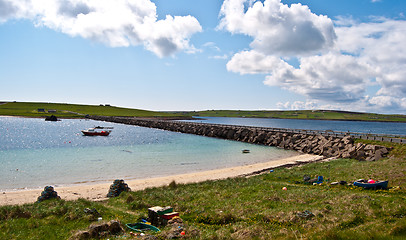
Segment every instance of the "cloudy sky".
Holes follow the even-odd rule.
[[[329,109],[384,113],[406,113],[406,0],[225,0],[0,0],[0,101],[35,101],[92,104],[108,103],[117,106],[155,110],[258,109],[265,110],[286,109]]]

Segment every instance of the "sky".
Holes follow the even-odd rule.
[[[191,111],[219,109],[240,110],[272,110],[323,109],[381,113],[406,114],[406,0],[400,0],[218,0],[0,0],[0,101],[50,102],[97,105],[101,104],[157,111]]]

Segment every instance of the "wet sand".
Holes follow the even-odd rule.
[[[133,191],[140,190],[151,187],[158,187],[167,185],[174,180],[177,183],[189,183],[200,182],[208,180],[226,179],[227,178],[254,174],[263,170],[268,169],[305,163],[310,162],[318,161],[323,159],[323,157],[309,154],[304,154],[296,156],[268,162],[249,165],[199,172],[175,175],[170,176],[135,180],[125,181]],[[110,186],[112,182],[107,183],[88,185],[83,184],[66,187],[55,187],[55,190],[62,199],[67,200],[74,200],[82,198],[94,201],[100,201],[105,200]],[[28,190],[8,191],[0,193],[0,206],[7,205],[19,205],[27,203],[34,203],[41,194],[44,189],[36,189],[34,190]]]

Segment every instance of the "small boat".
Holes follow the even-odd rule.
[[[80,131],[86,136],[108,136],[110,134],[112,130],[109,130],[114,128],[110,127],[104,127],[96,126],[98,127],[91,128],[84,130]]]
[[[140,222],[136,223],[130,223],[125,225],[130,229],[138,232],[151,231],[156,232],[160,232],[160,229],[152,225]]]
[[[250,150],[249,149],[246,149],[242,150],[242,153],[250,153]]]
[[[388,181],[374,181],[373,183],[369,183],[368,181],[362,179],[354,182],[353,185],[360,187],[362,187],[366,189],[387,189],[388,183]]]

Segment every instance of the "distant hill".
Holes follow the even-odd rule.
[[[108,104],[104,105],[82,105],[74,104],[54,103],[32,102],[8,102],[5,104],[0,105],[0,115],[12,116],[35,117],[45,117],[53,114],[59,118],[83,118],[87,115],[119,116],[130,116],[152,118],[182,118],[186,115],[181,113],[161,112],[151,111],[136,109],[124,108],[112,106]]]
[[[60,103],[24,102],[0,102],[0,115],[7,116],[43,117],[54,115],[60,118],[82,118],[86,115],[121,116],[128,116],[150,118],[181,119],[191,118],[192,116],[203,117],[237,117],[248,118],[252,117],[259,118],[294,119],[329,120],[370,121],[393,122],[406,122],[406,115],[365,113],[345,111],[323,110],[303,110],[281,111],[266,111],[254,110],[250,111],[234,110],[219,110],[197,111],[152,111],[111,106],[109,104],[93,105],[84,105]]]

